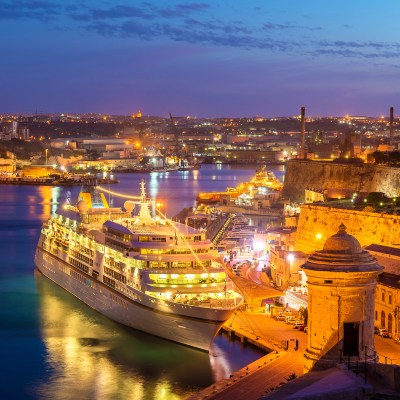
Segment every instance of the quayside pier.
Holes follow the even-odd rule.
[[[214,399],[256,400],[265,395],[267,391],[278,386],[282,383],[286,383],[294,373],[297,378],[303,374],[303,366],[304,362],[303,353],[307,345],[307,335],[282,322],[277,321],[262,313],[256,314],[238,310],[227,322],[222,329],[229,334],[237,336],[243,341],[259,347],[269,352],[264,356],[245,367],[235,372],[228,378],[220,381],[208,387],[191,397],[190,400]],[[285,343],[289,344],[288,349],[284,350]]]

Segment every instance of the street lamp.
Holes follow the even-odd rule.
[[[315,250],[319,249],[318,248],[318,241],[322,238],[322,234],[321,233],[317,233],[315,236],[316,240],[315,246]]]
[[[285,274],[288,278],[288,284],[289,286],[292,282],[292,262],[294,261],[295,257],[293,253],[289,253],[287,256],[287,259],[289,263],[289,270],[287,274],[285,272]]]
[[[45,151],[45,164],[47,168],[48,153],[48,148],[46,148]]]
[[[260,241],[257,241],[253,243],[253,247],[254,253],[255,258],[260,257],[261,253],[264,249],[264,243]]]
[[[400,306],[395,306],[394,310],[393,311],[395,319],[395,327],[397,335],[397,340],[400,341]]]

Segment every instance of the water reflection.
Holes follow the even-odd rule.
[[[36,186],[37,194],[40,198],[40,200],[38,203],[37,200],[36,195],[31,195],[27,196],[28,200],[28,211],[31,216],[36,215],[38,211],[38,205],[41,209],[40,211],[43,216],[43,219],[47,219],[49,215],[54,214],[57,209],[58,205],[60,201],[61,191],[61,187],[40,186]]]
[[[40,301],[39,310],[41,331],[46,350],[46,362],[49,368],[46,382],[37,389],[41,397],[45,399],[95,398],[108,399],[182,399],[211,384],[215,381],[226,377],[235,370],[244,365],[245,360],[229,361],[226,356],[226,351],[216,344],[209,354],[160,339],[122,326],[113,322],[94,311],[36,271],[35,279]],[[226,338],[219,338],[222,347],[229,345]],[[252,360],[256,358],[253,351]]]
[[[226,376],[262,355],[252,347],[245,347],[239,342],[230,341],[226,336],[220,335],[215,339],[213,349],[209,354],[164,341],[123,327],[100,315],[42,276],[32,278],[33,258],[42,223],[66,198],[76,202],[80,187],[62,188],[8,185],[1,188],[0,252],[2,259],[0,274],[1,321],[0,330],[3,340],[2,355],[2,398],[23,399],[109,399],[180,399]],[[199,191],[221,191],[237,182],[246,181],[254,175],[255,167],[204,166],[198,171],[189,171],[189,176],[196,175],[198,179],[181,179],[181,172],[158,173],[153,180],[151,174],[118,174],[119,184],[108,188],[129,195],[138,195],[141,179],[145,178],[148,188],[153,181],[157,200],[163,204],[163,210],[169,216],[174,216],[185,207],[192,206]],[[126,199],[114,197],[114,206],[122,206]],[[217,174],[221,179],[212,180],[212,176]]]

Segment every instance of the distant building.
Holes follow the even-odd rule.
[[[299,270],[301,274],[301,266],[308,260],[308,255],[299,251],[292,251],[273,249],[270,252],[270,258],[271,276],[273,281],[278,288],[285,290],[293,286],[301,286],[301,281],[303,280],[299,275]]]
[[[19,139],[24,140],[29,140],[29,128],[25,127],[21,127],[18,132],[18,135]]]
[[[16,121],[7,121],[1,125],[0,132],[0,140],[12,140],[10,139],[18,138],[18,122]]]
[[[15,156],[8,158],[0,158],[0,173],[14,173],[16,170],[16,163]]]
[[[378,282],[375,299],[375,326],[379,328],[386,328],[391,337],[397,339],[400,337],[400,275],[384,272],[378,276]]]

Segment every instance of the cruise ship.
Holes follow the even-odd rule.
[[[207,351],[221,326],[243,302],[242,296],[235,291],[233,284],[226,273],[221,258],[203,232],[173,221],[156,212],[155,203],[146,197],[144,180],[141,182],[141,195],[133,200],[126,200],[123,208],[110,208],[103,192],[96,185],[82,187],[76,206],[66,204],[44,223],[35,254],[35,265],[41,273],[94,309],[117,322],[162,338]]]

